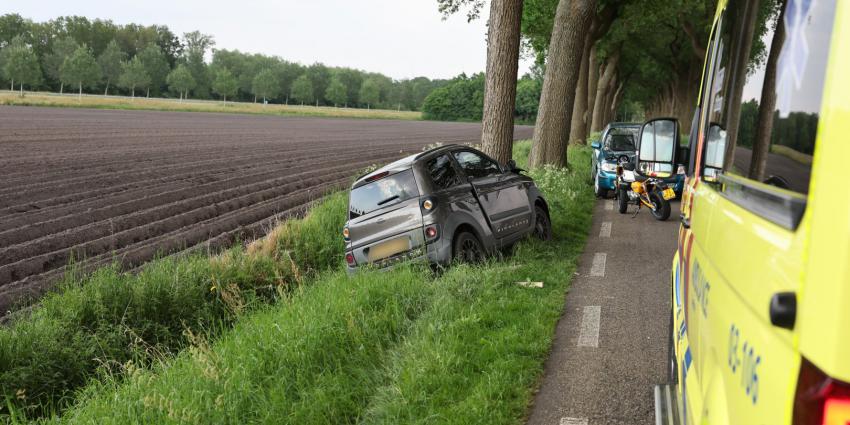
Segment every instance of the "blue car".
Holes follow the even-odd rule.
[[[594,184],[594,191],[598,197],[606,197],[609,191],[615,190],[616,178],[616,167],[619,160],[627,158],[629,162],[634,162],[641,125],[637,123],[610,123],[602,130],[600,139],[591,143],[593,150],[591,168],[591,178]],[[677,173],[663,181],[673,188],[679,198],[684,186],[684,167],[678,167]]]

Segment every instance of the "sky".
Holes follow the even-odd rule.
[[[485,41],[487,9],[479,20],[467,23],[465,14],[461,13],[444,21],[437,9],[437,0],[243,0],[237,1],[207,0],[1,0],[0,14],[17,13],[35,21],[44,21],[65,15],[77,15],[111,20],[117,24],[167,25],[176,34],[197,30],[214,36],[217,48],[280,56],[287,60],[309,64],[319,61],[330,66],[346,66],[384,74],[397,79],[425,76],[431,78],[451,78],[463,72],[470,74],[483,71],[486,66],[486,48]],[[520,63],[520,76],[529,70],[532,60],[527,58]]]

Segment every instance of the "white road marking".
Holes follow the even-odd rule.
[[[593,258],[591,270],[590,275],[594,277],[604,277],[607,257],[607,253],[595,253]]]
[[[605,210],[609,211],[613,211],[614,209],[614,200],[609,200],[611,201],[605,201]]]
[[[559,425],[588,425],[589,421],[588,422],[588,418],[578,418],[564,417],[559,420]]]
[[[612,223],[610,222],[602,222],[599,237],[602,238],[610,238],[611,236]]]
[[[580,334],[578,340],[577,347],[590,347],[597,348],[599,344],[598,343],[601,314],[601,306],[586,306],[584,308]]]

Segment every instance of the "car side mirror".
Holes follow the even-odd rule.
[[[599,141],[595,141],[591,143],[591,147],[594,149],[601,149],[601,144]]]
[[[510,172],[517,173],[524,171],[523,169],[518,168],[516,163],[515,160],[511,159],[507,162],[505,169],[506,167],[506,172]]]
[[[648,121],[642,126],[638,144],[636,159],[636,171],[644,175],[664,178],[672,176],[675,172],[676,157],[679,141],[679,128],[678,121],[674,118],[661,118]]]

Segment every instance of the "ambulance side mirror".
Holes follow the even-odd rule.
[[[680,138],[678,121],[674,118],[659,118],[648,121],[643,124],[638,142],[636,160],[638,173],[654,177],[664,178],[672,176],[676,171],[676,155]]]

